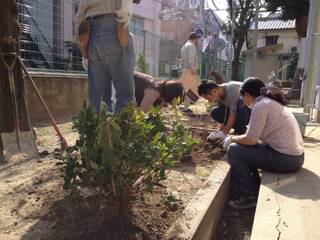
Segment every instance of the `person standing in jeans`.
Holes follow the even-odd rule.
[[[219,85],[214,82],[210,80],[205,80],[201,82],[198,88],[198,94],[212,103],[218,103],[218,106],[213,108],[211,113],[211,117],[217,122],[222,124],[219,131],[211,133],[208,137],[208,140],[215,141],[222,141],[233,127],[235,135],[245,134],[250,117],[251,111],[247,106],[245,106],[240,96],[240,92],[241,82],[232,81],[225,83]]]
[[[130,103],[135,101],[135,93],[133,76],[135,61],[135,54],[132,37],[129,33],[128,27],[132,14],[132,0],[81,0],[79,10],[75,19],[75,25],[76,35],[79,36],[79,32],[80,26],[84,21],[88,22],[90,29],[89,33],[90,37],[83,46],[87,52],[88,62],[89,94],[90,102],[98,112],[100,108],[100,102],[104,101],[107,105],[110,111],[112,111],[112,83],[116,91],[116,101],[115,112],[119,112],[124,107]]]
[[[236,186],[239,191],[240,195],[237,200],[229,202],[230,207],[237,209],[243,209],[255,207],[258,195],[260,183],[259,169],[266,171],[281,173],[292,173],[300,170],[304,162],[304,149],[302,136],[297,121],[292,113],[286,106],[286,100],[281,90],[273,84],[265,86],[263,82],[256,78],[249,78],[243,84],[241,88],[241,94],[246,105],[252,107],[252,112],[248,129],[244,135],[236,136],[226,137],[223,145],[226,150],[227,148],[228,160],[231,166],[231,182]]]

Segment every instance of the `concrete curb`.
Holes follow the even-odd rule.
[[[216,228],[218,225],[222,211],[227,200],[229,191],[230,167],[227,162],[219,162],[206,181],[203,187],[199,190],[168,232],[166,239],[175,240],[210,240],[214,235]]]

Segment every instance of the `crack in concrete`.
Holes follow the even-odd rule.
[[[281,208],[279,202],[277,193],[275,193],[276,201],[278,209],[277,212],[278,221],[276,226],[275,227],[278,233],[277,240],[280,240],[281,237],[281,233],[280,226],[282,220],[281,217]],[[276,186],[280,185],[280,177],[277,177],[277,181]]]

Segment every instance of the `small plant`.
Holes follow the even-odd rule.
[[[138,63],[137,62],[138,66],[138,71],[142,72],[143,73],[148,73],[146,61],[144,54],[140,53],[142,54],[139,54]]]
[[[166,178],[167,171],[189,151],[194,147],[197,142],[178,120],[178,117],[171,118],[170,122],[172,130],[168,132],[164,123],[164,119],[159,109],[155,108],[148,113],[144,113],[135,107],[131,105],[122,110],[119,114],[114,116],[104,110],[106,106],[102,106],[99,114],[95,112],[93,108],[89,107],[83,110],[73,124],[73,128],[78,131],[80,136],[74,147],[69,150],[62,163],[64,175],[64,188],[73,190],[75,192],[82,185],[89,187],[98,187],[107,193],[111,193],[114,198],[121,203],[122,202],[128,201],[130,193],[136,188],[146,186],[149,192],[152,192],[153,186]]]

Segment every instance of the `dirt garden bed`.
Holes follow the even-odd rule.
[[[144,189],[132,196],[131,213],[120,219],[113,218],[114,207],[108,203],[108,197],[96,195],[76,198],[70,196],[70,193],[62,189],[63,182],[61,175],[60,167],[56,165],[59,157],[59,152],[53,150],[58,147],[56,138],[50,126],[43,124],[38,124],[36,128],[38,138],[37,144],[40,151],[47,150],[50,154],[39,159],[9,163],[0,166],[0,178],[3,183],[0,188],[1,207],[0,214],[0,239],[111,239],[163,239],[165,234],[213,170],[215,166],[215,160],[219,160],[223,153],[220,149],[200,143],[190,155],[184,157],[182,161],[171,170],[167,179],[155,187],[153,194],[147,194]],[[208,131],[215,129],[216,125],[210,122],[210,118],[206,115],[196,113],[183,119],[196,138],[205,139]],[[70,144],[74,144],[78,134],[71,130],[71,122],[66,118],[59,126]]]

